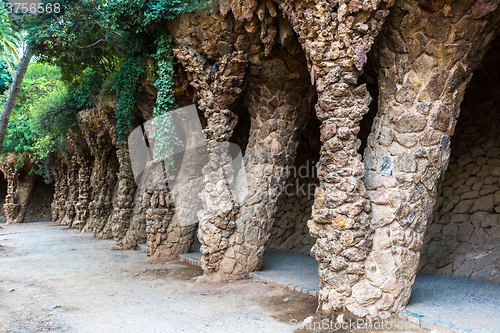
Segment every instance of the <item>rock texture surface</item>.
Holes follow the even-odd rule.
[[[5,202],[3,206],[5,215],[6,224],[23,223],[25,220],[35,180],[35,176],[32,174],[30,175],[27,170],[29,170],[31,165],[30,158],[13,156],[9,154],[0,164],[0,169],[7,180],[7,194],[5,198]]]
[[[451,140],[451,153],[450,162],[430,220],[421,253],[420,270],[425,273],[500,283],[500,191],[499,187],[500,175],[500,133],[497,125],[499,121],[499,92],[500,73],[495,65],[500,55],[500,41],[497,37],[492,48],[474,74],[461,107],[462,111],[454,135]]]
[[[276,220],[273,226],[267,245],[267,247],[306,254],[310,254],[310,251],[316,240],[309,233],[309,229],[307,223],[311,218],[312,207],[314,200],[315,189],[318,185],[318,180],[316,172],[316,166],[319,156],[320,143],[319,136],[319,122],[315,116],[311,115],[306,128],[304,130],[299,145],[297,157],[293,166],[289,168],[290,174],[284,186],[284,196],[276,215]]]

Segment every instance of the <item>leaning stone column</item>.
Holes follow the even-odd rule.
[[[497,33],[500,10],[496,6],[477,1],[473,4],[469,2],[454,2],[450,7],[441,2],[423,2],[420,8],[416,4],[398,3],[388,18],[388,22],[381,36],[376,59],[379,67],[379,112],[375,119],[365,152],[365,183],[371,205],[370,209],[371,225],[374,230],[372,250],[364,261],[365,273],[352,288],[352,294],[346,301],[347,309],[359,316],[386,316],[401,309],[408,302],[419,261],[420,250],[438,190],[447,168],[450,154],[450,138],[453,133],[466,87],[474,71]]]
[[[101,104],[98,107],[88,110],[80,112],[78,118],[81,132],[86,142],[93,159],[93,161],[89,171],[91,171],[89,183],[90,187],[88,191],[91,195],[88,200],[88,216],[86,224],[82,231],[87,232],[92,232],[95,238],[99,238],[108,239],[113,238],[110,216],[113,211],[112,199],[113,193],[117,180],[117,175],[119,167],[115,146],[116,146],[117,132],[115,122],[117,122],[113,119],[114,109]]]
[[[302,63],[283,49],[270,54],[273,58],[263,56],[259,66],[251,65],[251,74],[245,94],[251,118],[250,136],[244,159],[245,176],[238,177],[236,187],[240,191],[236,195],[241,197],[238,203],[240,207],[236,220],[236,230],[229,240],[231,247],[224,252],[220,274],[223,279],[237,278],[260,268],[265,249],[281,198],[284,194],[284,187],[289,172],[288,167],[293,165],[297,152],[300,137],[310,114],[315,91],[309,82],[309,77],[304,58]],[[247,192],[248,196],[241,196]]]
[[[164,201],[153,200],[155,195],[158,191],[151,189],[148,195],[152,200],[146,200],[145,205],[151,207],[146,213],[147,224],[148,246],[147,250],[148,262],[153,263],[165,262],[177,258],[179,254],[189,252],[198,226],[197,209],[200,205],[200,198],[196,195],[202,192],[205,185],[201,176],[201,171],[208,159],[206,147],[196,147],[196,143],[204,141],[203,133],[191,130],[200,126],[198,124],[183,123],[185,133],[191,133],[187,136],[186,149],[177,176],[178,182],[175,186],[174,192],[169,188],[165,191],[160,191],[159,198],[165,197]],[[176,198],[175,210],[172,195]],[[191,121],[199,121],[197,118]]]
[[[91,192],[90,183],[90,168],[88,159],[91,157],[86,155],[80,154],[82,155],[78,155],[78,159],[80,167],[78,171],[78,178],[79,190],[78,201],[75,206],[76,214],[76,218],[73,226],[82,231],[84,229],[86,224],[89,217],[89,205]]]
[[[219,58],[213,66],[208,65],[206,60],[190,48],[181,47],[175,51],[175,55],[187,72],[191,84],[195,89],[200,99],[199,107],[204,113],[208,123],[207,127],[204,131],[208,146],[209,156],[208,164],[202,169],[205,182],[205,189],[199,194],[203,204],[203,210],[198,213],[199,221],[198,237],[202,243],[201,250],[203,256],[201,262],[205,275],[209,275],[219,270],[221,260],[224,252],[229,246],[228,239],[234,231],[236,225],[234,219],[237,209],[231,187],[234,181],[232,162],[232,158],[228,151],[229,145],[228,141],[237,122],[237,117],[229,108],[240,94],[247,65],[247,56],[245,52],[237,51],[225,54]]]
[[[113,235],[116,245],[116,246],[111,249],[129,249],[136,246],[135,239],[131,239],[126,237],[127,232],[130,226],[130,222],[133,212],[134,195],[137,188],[133,176],[128,149],[126,148],[117,151],[118,158],[120,162],[120,170],[118,174],[118,192],[116,198],[113,203],[114,208],[112,217],[111,218],[113,227],[112,228]]]
[[[391,4],[380,1],[353,1],[336,2],[316,1],[307,2],[299,1],[283,1],[279,7],[288,17],[297,34],[310,64],[311,81],[316,84],[318,99],[316,110],[317,117],[322,123],[320,130],[322,145],[317,170],[320,183],[315,193],[315,200],[312,212],[312,219],[308,223],[311,235],[318,239],[310,252],[319,264],[320,289],[318,310],[328,313],[338,310],[344,310],[353,294],[353,286],[366,274],[363,262],[372,247],[372,230],[369,216],[365,210],[367,195],[364,184],[364,168],[358,151],[361,143],[357,136],[360,129],[359,123],[368,110],[371,99],[364,85],[358,85],[358,79],[374,40],[381,28]]]
[[[52,219],[54,223],[59,224],[64,216],[64,205],[65,199],[67,195],[67,189],[65,179],[65,164],[58,161],[53,173],[54,181],[54,189],[55,189],[53,201],[51,205]]]
[[[77,178],[78,172],[78,167],[77,156],[73,153],[69,158],[67,162],[68,165],[66,178],[67,194],[68,194],[64,203],[64,216],[60,223],[61,225],[65,225],[71,227],[76,216],[75,206],[77,202],[78,194],[78,182]]]
[[[5,215],[7,224],[11,224],[16,222],[20,211],[20,204],[17,203],[16,199],[16,195],[18,184],[19,173],[15,168],[16,161],[10,160],[1,164],[1,168],[5,178],[7,181],[7,194],[5,199],[4,210]]]

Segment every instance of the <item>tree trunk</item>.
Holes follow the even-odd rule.
[[[21,85],[31,59],[32,55],[31,51],[27,47],[24,52],[23,57],[20,62],[15,76],[11,87],[10,92],[1,115],[0,122],[0,154],[3,149],[3,145],[7,129],[8,124],[11,114],[16,102],[17,97],[21,88]]]

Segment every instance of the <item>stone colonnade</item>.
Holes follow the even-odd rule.
[[[115,237],[117,249],[131,248],[147,240],[149,262],[169,260],[190,249],[197,228],[202,254],[203,281],[216,281],[241,277],[259,268],[283,193],[283,187],[297,153],[298,139],[314,109],[320,122],[321,148],[317,169],[319,181],[308,227],[316,242],[310,253],[319,263],[320,290],[318,310],[326,314],[346,310],[359,317],[385,318],[398,311],[408,302],[427,225],[450,156],[450,139],[460,112],[460,103],[472,74],[496,35],[500,14],[499,2],[435,0],[415,1],[347,0],[343,1],[255,0],[223,0],[215,11],[198,15],[182,15],[170,23],[169,29],[177,46],[175,54],[185,80],[194,90],[194,98],[207,123],[204,133],[208,146],[208,162],[202,169],[204,177],[199,196],[204,208],[198,212],[199,225],[181,226],[169,190],[155,188],[150,179],[134,184],[128,154],[118,151],[112,105],[103,105],[80,114],[83,145],[73,142],[73,155],[55,167],[54,221],[94,233],[98,238]],[[360,152],[359,125],[372,99],[365,85],[358,82],[368,57],[372,57],[377,69],[379,90],[378,109],[363,157]],[[229,147],[238,119],[239,104],[244,104],[250,114],[251,124],[242,170],[238,173],[233,169]],[[151,107],[146,102],[141,109],[145,121],[151,118]],[[15,174],[8,176],[10,194],[17,184]],[[5,211],[18,209],[11,195]],[[193,163],[197,158],[187,156],[184,162]]]

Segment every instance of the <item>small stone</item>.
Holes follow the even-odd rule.
[[[494,193],[498,190],[498,185],[486,185],[481,189],[480,194],[482,196],[488,195]]]
[[[439,39],[445,41],[451,28],[451,24],[448,18],[441,12],[439,12],[429,15],[427,22],[425,26],[425,34],[428,36]]]
[[[487,157],[498,158],[500,157],[500,147],[493,147],[489,149],[486,155]]]
[[[496,167],[491,171],[491,175],[495,177],[500,177],[500,167]]]
[[[430,126],[434,128],[435,129],[445,132],[447,132],[452,122],[453,116],[452,112],[449,107],[441,105],[437,108],[437,109],[432,115],[431,117]],[[436,94],[435,99],[439,98],[439,94]],[[429,86],[428,89],[430,89]],[[439,84],[438,82],[437,85]]]
[[[397,91],[395,98],[397,101],[407,107],[408,107],[412,104],[415,99],[417,95],[417,90],[411,86],[410,85],[406,85]]]
[[[453,211],[453,213],[457,214],[464,213],[468,213],[471,208],[474,204],[474,200],[462,200],[464,201],[460,201]]]
[[[495,191],[494,198],[494,205],[500,205],[500,190],[496,192]]]
[[[353,297],[359,305],[371,305],[382,296],[382,291],[378,288],[374,287],[367,282],[362,282],[353,286],[352,291],[352,295]]]
[[[474,203],[473,207],[470,209],[470,213],[473,213],[479,211],[492,212],[494,208],[494,198],[493,194],[488,196],[482,197],[476,200]]]
[[[461,200],[474,199],[479,197],[479,192],[477,191],[469,191],[471,192],[466,192],[463,194],[462,194],[460,198]],[[458,194],[457,192],[456,194]]]
[[[480,147],[482,146],[475,146],[470,149],[470,154],[471,152],[472,157],[476,157],[484,155],[484,150]]]
[[[456,238],[460,241],[464,242],[468,240],[471,236],[475,229],[473,225],[469,222],[466,221],[459,225],[459,230],[458,234]]]
[[[467,153],[462,155],[458,158],[457,163],[461,166],[463,166],[471,162],[472,161],[472,157],[470,153],[469,152]]]

